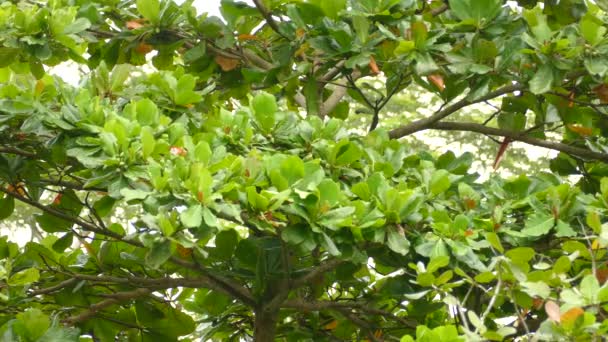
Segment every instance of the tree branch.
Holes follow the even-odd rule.
[[[432,129],[456,131],[466,131],[510,138],[515,141],[520,141],[528,144],[558,151],[586,159],[597,160],[608,162],[608,154],[593,151],[561,143],[548,141],[528,136],[521,132],[517,132],[484,126],[476,123],[450,122],[437,122],[419,130]]]
[[[88,309],[81,313],[75,316],[70,317],[64,320],[65,325],[74,325],[85,321],[95,316],[96,313],[108,307],[121,302],[128,301],[141,297],[149,295],[152,292],[148,289],[141,288],[131,291],[119,292],[112,294],[110,298],[104,300],[97,303],[91,305]]]
[[[432,16],[437,16],[446,11],[449,9],[449,6],[445,3],[440,6],[431,10],[430,12]]]
[[[18,148],[8,146],[6,147],[0,147],[0,153],[14,154],[26,157],[33,158],[37,156],[35,153],[30,152],[22,150]]]
[[[277,23],[272,16],[272,14],[264,5],[260,0],[253,0],[253,2],[258,10],[265,19],[268,24],[272,30],[273,30],[282,37],[286,39],[289,39],[284,35],[282,34],[279,28]]]
[[[369,303],[357,302],[344,302],[322,301],[309,301],[301,299],[292,299],[285,301],[282,305],[283,308],[289,308],[301,311],[312,311],[335,310],[356,310],[367,314],[379,316],[386,318],[406,327],[415,328],[418,324],[417,322],[401,317],[397,316],[391,312],[371,307]]]
[[[236,284],[231,280],[218,275],[213,274],[209,271],[195,264],[179,258],[173,255],[169,260],[175,264],[199,272],[204,273],[209,280],[209,288],[215,288],[236,298],[249,305],[253,305],[255,301],[247,289]],[[18,200],[52,215],[66,220],[78,225],[87,231],[110,237],[137,247],[143,247],[143,244],[135,240],[128,240],[123,236],[107,229],[102,228],[78,218],[24,197],[12,193],[0,188],[0,192],[4,192]]]
[[[332,259],[320,265],[315,267],[306,274],[296,279],[292,283],[292,288],[298,288],[308,283],[323,274],[329,271],[334,269],[338,266],[343,263],[343,260],[337,259]]]
[[[49,287],[31,291],[33,292],[30,293],[35,296],[37,295],[41,295],[51,293],[62,289],[76,283],[79,280],[75,278],[71,278]]]
[[[474,100],[470,100],[465,98],[437,112],[429,117],[412,122],[406,125],[401,126],[390,131],[389,134],[390,138],[397,139],[414,133],[423,130],[427,129],[435,123],[446,117],[467,106],[473,104],[486,101],[515,91],[519,91],[524,89],[524,85],[518,84],[506,86],[489,93]]]

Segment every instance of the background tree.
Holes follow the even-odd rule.
[[[608,197],[606,134],[606,12],[597,4],[581,1],[519,1],[516,7],[499,0],[416,1],[412,0],[254,1],[255,7],[233,1],[222,2],[223,20],[195,13],[191,1],[179,5],[171,1],[54,1],[3,2],[0,6],[0,220],[12,217],[16,201],[35,209],[36,224],[45,234],[23,246],[0,238],[0,320],[3,339],[14,341],[169,341],[193,339],[274,341],[397,340],[508,340],[532,335],[545,341],[575,338],[597,340],[606,334],[608,225],[604,224]],[[550,166],[558,175],[540,172],[508,179],[495,176],[481,183],[469,170],[475,155],[431,154],[421,144],[409,146],[407,136],[425,130],[462,131],[495,137],[506,149],[512,140],[559,151]],[[380,118],[393,96],[415,85],[440,98],[439,108],[421,117],[403,116],[395,127]],[[71,60],[92,70],[77,88],[45,73],[47,68]],[[339,118],[353,116],[348,98],[358,102],[371,119],[367,134],[353,134]],[[497,108],[489,114],[461,117],[462,110],[486,103]],[[559,175],[582,175],[578,186],[564,182]]]

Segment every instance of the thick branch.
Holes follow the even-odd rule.
[[[323,117],[327,116],[330,112],[334,110],[337,105],[346,94],[347,92],[347,88],[346,86],[347,82],[346,80],[339,81],[339,86],[336,87],[333,92],[321,105],[319,116]]]
[[[524,90],[524,85],[517,84],[515,85],[509,85],[496,90],[474,100],[470,100],[465,98],[437,112],[429,117],[412,122],[406,125],[401,126],[390,131],[389,134],[390,138],[397,139],[431,127],[435,123],[448,116],[469,105],[486,101],[516,91]]]
[[[272,16],[272,14],[264,5],[261,0],[253,0],[254,3],[256,7],[261,14],[265,19],[269,26],[278,34],[284,38],[287,39],[281,32],[278,26],[278,25]]]
[[[515,141],[520,141],[528,144],[559,151],[571,155],[587,159],[605,161],[603,162],[608,162],[608,154],[593,151],[561,143],[548,141],[528,136],[521,132],[517,132],[484,126],[476,123],[450,122],[438,122],[421,129],[432,129],[456,131],[467,131],[490,135],[507,137]]]

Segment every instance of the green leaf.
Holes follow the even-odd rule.
[[[589,57],[584,59],[584,65],[588,72],[591,74],[597,75],[601,77],[605,76],[608,71],[608,64],[605,59],[601,58],[593,58]]]
[[[206,225],[210,227],[218,227],[218,223],[217,218],[207,207],[203,207],[202,214],[203,220]]]
[[[547,234],[555,224],[555,219],[552,215],[539,213],[536,213],[526,220],[525,228],[520,232],[523,234],[529,236],[541,236]]]
[[[91,26],[91,24],[89,20],[85,18],[78,18],[73,22],[65,27],[63,33],[66,35],[79,33],[86,30],[87,29]]]
[[[451,187],[451,183],[449,179],[449,172],[445,170],[436,170],[431,177],[429,184],[429,190],[433,195],[437,195],[444,192]]]
[[[49,329],[51,322],[50,318],[40,310],[36,308],[31,308],[16,315],[16,320],[13,326],[13,330],[18,334],[22,336],[24,341],[37,341],[41,342],[46,340],[42,339],[43,334]]]
[[[227,260],[231,258],[238,245],[238,235],[236,231],[232,229],[229,229],[218,233],[215,239],[215,247],[213,255],[216,257],[223,260]]]
[[[597,45],[603,38],[607,30],[602,21],[591,14],[586,14],[583,18],[579,23],[579,29],[582,35],[589,43],[593,45]]]
[[[8,285],[13,286],[20,286],[30,284],[38,281],[40,277],[40,274],[37,268],[29,268],[18,272],[12,275],[7,281]]]
[[[136,113],[138,122],[143,126],[153,126],[157,125],[159,117],[159,112],[157,107],[155,103],[148,99],[142,99],[136,103]]]
[[[521,283],[521,285],[525,292],[532,297],[539,297],[544,299],[549,297],[551,293],[551,288],[544,282],[539,281],[537,282],[526,281]]]
[[[276,116],[276,112],[278,108],[275,97],[267,92],[262,92],[253,98],[251,106],[254,112],[254,116],[260,127],[263,131],[268,133],[271,132],[275,125]]]
[[[580,291],[583,296],[588,300],[590,304],[595,304],[599,290],[600,290],[600,285],[595,275],[589,274],[583,278],[580,284]]]
[[[390,229],[389,227],[387,234],[387,246],[393,251],[397,253],[402,255],[406,255],[409,253],[410,243],[405,237],[403,233],[401,233],[395,229]]]
[[[145,259],[146,263],[149,267],[153,269],[157,269],[161,266],[170,258],[172,253],[171,248],[171,242],[168,240],[164,240],[161,242],[157,242],[153,244],[146,255]]]
[[[138,200],[142,200],[146,198],[150,193],[149,192],[137,189],[136,189],[125,188],[120,190],[120,194],[123,196],[125,201]]]
[[[521,113],[501,113],[498,117],[497,121],[499,128],[517,132],[518,131],[522,131],[525,127],[526,122],[526,118],[525,114]]]
[[[500,13],[503,2],[499,0],[450,0],[450,8],[458,18],[464,21],[471,20],[479,27],[483,27],[495,18]]]
[[[159,19],[160,9],[160,0],[137,0],[137,8],[140,14],[145,18],[149,20],[153,23],[157,23]]]
[[[191,206],[180,214],[180,219],[184,226],[188,228],[195,228],[200,226],[203,221],[203,207],[199,204]]]
[[[394,52],[396,56],[400,56],[407,55],[412,51],[414,50],[416,46],[414,41],[406,40],[401,40],[395,49]]]
[[[433,258],[432,258],[428,265],[427,266],[427,272],[432,273],[443,267],[447,266],[448,265],[450,260],[449,256],[438,256]]]
[[[534,257],[535,253],[534,249],[527,247],[517,247],[506,252],[505,255],[509,258],[516,263],[526,263],[528,262]]]
[[[80,332],[77,328],[67,327],[53,326],[47,330],[40,338],[38,341],[43,342],[41,341],[48,342],[80,342]]]
[[[320,6],[323,11],[328,17],[333,18],[337,18],[340,11],[345,10],[346,8],[347,1],[345,0],[337,0],[327,1],[324,0],[320,1]]]
[[[153,152],[156,145],[156,140],[150,127],[147,126],[142,128],[140,136],[141,141],[142,145],[142,152],[144,159],[147,159],[152,153]]]
[[[10,65],[15,61],[19,54],[20,50],[15,48],[10,48],[2,46],[1,48],[0,46],[0,68],[5,67]]]
[[[281,236],[284,241],[290,244],[298,245],[308,240],[312,240],[313,235],[310,229],[304,225],[294,225],[288,227],[281,232]]]
[[[58,253],[63,253],[66,249],[72,245],[73,239],[73,234],[71,233],[66,233],[66,234],[55,242],[52,246],[53,250]]]
[[[14,198],[11,196],[2,194],[4,195],[4,197],[0,199],[0,220],[3,220],[7,218],[13,213],[15,205],[14,204]]]
[[[551,90],[554,78],[553,71],[552,67],[547,64],[543,64],[538,70],[530,81],[529,84],[531,92],[535,94],[542,94],[547,92]]]
[[[340,256],[341,254],[340,250],[337,247],[333,241],[327,234],[323,233],[322,232],[323,242],[323,246],[331,255],[336,256]]]
[[[488,241],[494,249],[496,249],[498,252],[503,253],[504,249],[497,234],[493,232],[486,232],[485,235],[486,241]]]

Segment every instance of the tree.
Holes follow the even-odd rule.
[[[600,340],[608,331],[607,311],[608,179],[606,138],[607,66],[606,9],[603,2],[519,0],[516,7],[499,0],[362,0],[310,1],[254,0],[255,6],[229,0],[222,2],[224,20],[197,14],[189,0],[180,5],[168,0],[114,1],[8,1],[0,4],[0,220],[11,219],[17,202],[32,208],[43,236],[22,246],[0,238],[2,337],[11,341],[131,341],[222,340],[406,341],[511,340],[527,336],[545,340]],[[423,130],[463,131],[500,138],[506,148],[512,140],[561,152],[549,165],[556,174],[537,172],[505,180],[496,175],[481,183],[469,170],[475,155],[435,154],[407,145],[407,136]],[[388,130],[378,116],[394,95],[415,84],[442,99],[439,110]],[[48,68],[70,60],[92,70],[77,88],[47,74]],[[340,119],[351,115],[349,98],[365,106],[372,120],[366,134],[351,133]],[[485,102],[497,107],[495,113],[459,122],[460,111]],[[577,185],[564,182],[563,175],[582,175]],[[384,87],[365,87],[369,79],[378,79]]]

